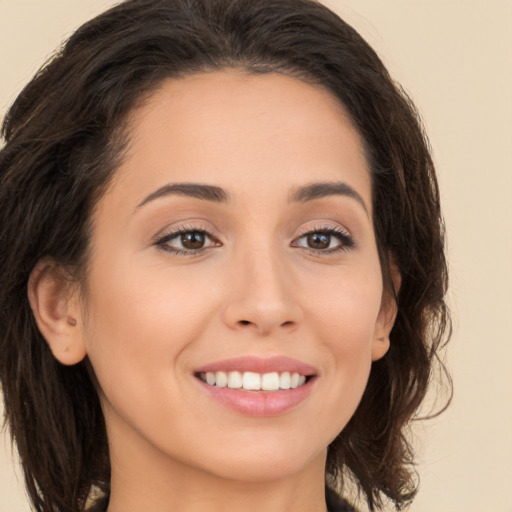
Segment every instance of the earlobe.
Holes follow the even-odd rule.
[[[382,336],[377,338],[374,342],[372,349],[372,361],[374,362],[382,358],[386,354],[389,349],[390,345],[390,341],[389,336]]]
[[[77,292],[63,276],[62,272],[54,262],[47,260],[43,260],[38,263],[31,273],[28,284],[28,298],[39,330],[46,340],[55,358],[64,365],[72,365],[81,361],[86,356],[85,344],[82,338],[82,333],[78,326],[80,313],[76,296]]]
[[[381,307],[377,321],[372,348],[372,361],[376,361],[382,358],[387,352],[390,346],[390,334],[395,321],[398,309],[395,300],[391,298],[384,298]]]

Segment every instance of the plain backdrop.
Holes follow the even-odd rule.
[[[391,72],[417,103],[429,133],[438,170],[448,237],[451,285],[449,302],[454,315],[454,332],[446,358],[455,383],[455,395],[450,409],[437,419],[421,423],[415,429],[422,487],[410,512],[512,512],[510,489],[512,479],[512,222],[512,1],[481,0],[326,0],[325,2],[356,28],[377,51]],[[115,2],[105,0],[0,0],[0,118],[24,85],[53,50],[80,24]],[[16,461],[12,459],[9,442],[4,435],[0,439],[0,512],[29,512]]]

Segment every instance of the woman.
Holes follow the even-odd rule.
[[[416,493],[412,453],[404,432],[425,395],[431,372],[449,323],[444,298],[447,278],[437,184],[428,146],[412,104],[390,78],[379,59],[357,33],[326,8],[308,0],[128,0],[83,26],[25,88],[7,115],[3,128],[5,145],[0,154],[0,307],[1,379],[8,424],[20,454],[30,496],[37,511],[107,510],[113,512],[180,510],[351,510],[342,497],[353,479],[373,510],[390,500],[399,508],[408,504]]]

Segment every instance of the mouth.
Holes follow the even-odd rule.
[[[197,372],[194,376],[211,387],[236,389],[241,391],[256,392],[274,392],[299,388],[305,385],[314,376],[306,375],[296,372],[276,372],[260,373],[248,371],[236,371]]]
[[[218,403],[240,414],[255,417],[274,417],[292,411],[302,403],[306,402],[308,397],[314,388],[318,375],[317,369],[308,364],[292,358],[282,356],[266,357],[243,356],[237,358],[214,362],[196,369],[193,374],[201,389],[211,398]]]

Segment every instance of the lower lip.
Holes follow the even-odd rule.
[[[316,379],[311,378],[303,385],[293,389],[268,392],[259,391],[258,392],[212,386],[198,379],[197,379],[200,384],[210,396],[225,406],[237,412],[245,415],[261,417],[269,417],[281,415],[291,410],[305,400],[309,394]]]

